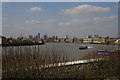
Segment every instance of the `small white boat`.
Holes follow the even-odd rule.
[[[88,46],[82,45],[78,47],[80,48],[78,49],[88,49]]]

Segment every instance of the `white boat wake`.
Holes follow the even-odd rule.
[[[94,48],[92,46],[88,46],[88,48]]]

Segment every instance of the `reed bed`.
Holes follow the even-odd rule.
[[[105,55],[100,55],[96,54],[96,51],[92,51],[94,52],[90,54],[89,52],[88,54],[83,57],[87,59],[94,58],[104,58],[105,60],[97,62],[94,63],[87,66],[84,66],[83,72],[84,70],[84,76],[85,74],[84,78],[95,78],[110,79],[119,79],[120,77],[120,71],[119,73],[120,69],[120,62],[119,64],[120,58],[120,50],[116,49],[115,48],[114,51],[115,52]],[[105,49],[109,51],[112,50],[113,50],[113,49]]]
[[[49,49],[45,50],[41,50],[40,46],[25,46],[27,47],[23,46],[25,47],[19,46],[15,47],[11,46],[12,47],[3,47],[2,52],[2,66],[3,74],[3,78],[7,78],[12,77],[12,78],[19,77],[19,78],[24,77],[30,77],[30,74],[31,76],[34,72],[38,72],[35,70],[39,70],[37,69],[41,70],[42,67],[46,64],[56,63],[69,61],[69,59],[66,54],[63,55],[59,54],[55,54],[58,53],[54,46],[50,49],[53,49],[49,51]],[[58,52],[61,53],[63,52]]]
[[[28,46],[24,47],[20,46],[14,47],[10,46],[12,47],[3,47],[2,52],[2,74],[3,72],[2,77],[5,78],[88,78],[120,78],[120,68],[119,70],[120,65],[119,63],[120,57],[120,50],[114,50],[114,53],[107,55],[98,55],[96,52],[97,50],[92,51],[85,55],[82,59],[101,58],[107,59],[106,60],[88,64],[80,65],[68,66],[60,67],[48,68],[44,69],[43,66],[46,64],[56,63],[70,61],[70,60],[66,54],[65,53],[63,49],[61,50],[63,51],[56,50],[55,46],[52,47],[52,48],[44,50],[42,50],[41,46]],[[111,49],[105,49],[108,50],[113,50]],[[61,53],[63,54],[64,52],[64,55],[61,55]]]

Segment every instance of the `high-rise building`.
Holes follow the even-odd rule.
[[[33,36],[31,35],[29,35],[29,38],[33,38]]]
[[[54,37],[57,39],[58,39],[58,36]]]
[[[45,38],[43,39],[47,39],[48,37],[46,33],[43,37]]]
[[[38,33],[37,37],[38,35],[38,40],[40,37],[40,33]]]
[[[38,35],[36,35],[35,34],[34,39],[38,39]]]
[[[55,39],[55,36],[52,36],[53,39]]]

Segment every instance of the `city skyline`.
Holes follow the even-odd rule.
[[[26,38],[41,39],[39,38],[44,39],[44,37],[49,38],[56,38],[54,37],[61,38],[76,38],[80,39],[89,38],[93,38],[94,36],[98,36],[100,38],[118,38],[120,37],[115,37],[105,36],[101,36],[96,34],[94,35],[84,35],[83,37],[79,37],[68,35],[64,35],[64,37],[56,36],[58,35],[48,36],[50,35],[45,33],[44,35],[41,35],[41,33],[37,33],[34,35],[28,34],[30,35],[25,36],[21,34],[19,36],[15,37],[11,36],[6,38],[21,38],[19,37],[23,38],[21,37]],[[6,37],[5,35],[4,37]]]
[[[47,3],[37,2],[39,3],[33,2],[32,3],[26,2],[19,3],[15,2],[13,3],[3,3],[2,6],[2,18],[3,24],[2,34],[8,37],[13,36],[11,37],[16,37],[22,34],[25,36],[30,35],[34,35],[38,32],[43,33],[41,34],[42,36],[45,32],[46,33],[50,36],[52,36],[56,35],[60,37],[65,37],[65,35],[71,35],[71,37],[83,37],[87,35],[96,35],[96,34],[104,37],[108,36],[113,37],[117,37],[118,35],[118,13],[117,2],[107,3],[101,2],[103,3],[93,2],[95,3],[90,3],[84,2],[86,3],[81,2],[73,3],[68,2],[66,3],[55,2]]]

